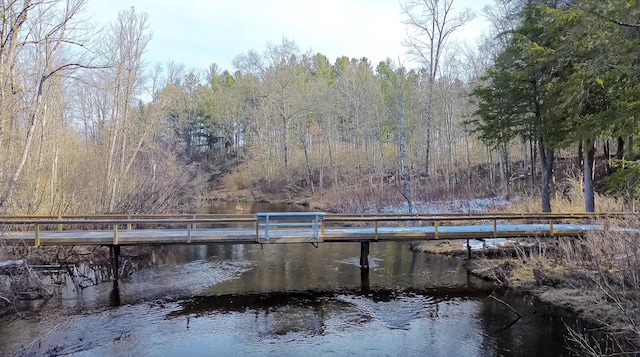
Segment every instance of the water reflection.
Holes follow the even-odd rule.
[[[113,307],[117,307],[121,305],[121,300],[119,287],[118,282],[118,280],[114,280],[113,283],[111,291],[109,295],[109,306]]]
[[[564,321],[556,311],[551,314],[531,298],[494,290],[492,285],[469,275],[460,260],[412,252],[406,244],[377,242],[370,245],[370,269],[360,269],[360,243],[323,243],[317,248],[307,244],[281,245],[194,245],[161,247],[149,252],[149,261],[138,265],[139,270],[128,278],[66,294],[58,300],[52,299],[37,319],[23,320],[0,319],[0,355],[21,355],[21,347],[40,338],[39,346],[30,345],[32,354],[69,354],[81,356],[139,355],[406,355],[457,356],[497,355],[526,356],[566,355]],[[496,300],[487,297],[491,294],[506,302],[523,316],[517,323],[505,328],[514,318],[513,312]],[[243,212],[276,210],[272,206],[258,208],[253,204],[241,207]]]
[[[369,272],[369,268],[366,268],[362,267],[361,269],[360,267],[361,287],[361,292],[365,293],[370,291],[370,287]]]
[[[413,321],[422,317],[434,316],[433,312],[437,303],[432,299],[423,295],[407,296],[397,296],[392,299],[386,300],[375,299],[370,296],[341,295],[336,296],[338,300],[352,305],[363,315],[379,321],[386,327],[392,329],[408,329]]]

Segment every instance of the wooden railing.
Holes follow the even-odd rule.
[[[476,224],[480,222],[490,222],[493,226],[493,237],[497,236],[499,222],[519,222],[548,224],[550,235],[554,236],[554,224],[569,220],[575,221],[580,220],[585,221],[579,223],[592,224],[601,223],[607,228],[611,219],[633,218],[637,219],[635,213],[614,212],[610,213],[468,213],[420,214],[331,214],[326,216],[323,222],[323,234],[326,227],[330,227],[337,224],[342,225],[349,222],[374,228],[374,236],[378,237],[378,228],[383,224],[403,222],[420,225],[433,224],[435,237],[438,238],[439,231],[443,223],[447,224],[469,222]]]
[[[190,243],[191,234],[193,230],[224,225],[236,225],[259,231],[259,223],[257,214],[220,214],[128,215],[96,215],[0,216],[0,227],[7,231],[24,231],[35,232],[35,246],[40,245],[40,235],[42,231],[99,230],[104,231],[113,230],[113,245],[119,245],[118,232],[123,229],[130,230],[138,229],[169,228],[186,230],[187,237],[186,242]],[[325,214],[321,223],[319,239],[325,235],[325,229],[345,227],[366,227],[373,228],[374,240],[378,237],[378,229],[382,227],[397,227],[402,225],[433,226],[437,240],[443,226],[468,222],[470,225],[493,224],[493,237],[498,235],[498,225],[504,222],[539,223],[548,224],[550,236],[554,236],[554,224],[569,221],[580,223],[601,224],[607,228],[611,219],[636,218],[636,214],[617,212],[615,213],[507,213],[419,214]],[[256,232],[256,243],[259,238]]]
[[[105,230],[105,227],[113,231],[113,244],[118,246],[119,242],[118,232],[122,226],[131,231],[134,226],[158,226],[176,228],[184,228],[187,232],[187,243],[190,243],[191,231],[197,229],[198,224],[250,224],[255,226],[257,221],[254,215],[206,215],[213,218],[192,218],[196,215],[111,215],[107,216],[68,216],[64,217],[52,216],[0,216],[0,225],[4,226],[5,230],[18,230],[18,228],[33,227],[32,229],[35,233],[35,246],[40,246],[40,234],[43,229],[47,231],[63,231],[63,228],[85,230]],[[176,218],[181,216],[185,218]]]
[[[55,225],[59,231],[65,226],[90,226],[111,224],[127,225],[127,229],[132,229],[132,225],[177,225],[190,223],[195,227],[198,223],[227,224],[257,222],[257,214],[183,214],[155,215],[151,214],[137,215],[124,215],[32,215],[0,216],[0,225],[9,230],[23,225]],[[361,222],[381,223],[398,222],[430,222],[437,224],[444,222],[465,222],[492,221],[495,225],[499,221],[541,221],[580,220],[599,221],[608,220],[616,218],[637,217],[634,213],[616,212],[612,213],[456,213],[434,214],[339,214],[329,213],[324,216],[324,223],[333,224]]]

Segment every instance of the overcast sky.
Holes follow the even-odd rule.
[[[133,6],[136,11],[147,12],[153,36],[145,57],[148,63],[172,61],[185,64],[187,68],[206,69],[212,63],[217,63],[221,69],[233,70],[232,62],[233,58],[252,49],[262,54],[268,42],[280,43],[283,37],[295,41],[302,51],[310,50],[324,54],[333,63],[340,55],[355,58],[367,57],[374,66],[388,57],[408,63],[401,41],[407,36],[398,0],[184,0],[89,0],[88,14],[102,26],[116,20],[118,12]],[[463,28],[459,35],[469,41],[474,41],[486,26],[480,12],[485,5],[492,4],[494,0],[457,0],[454,6],[458,11],[468,7],[477,13],[476,19]]]

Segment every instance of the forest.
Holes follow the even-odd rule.
[[[584,211],[595,211],[595,192],[621,197],[629,209],[633,209],[640,183],[636,118],[639,107],[640,5],[635,0],[499,0],[479,14],[459,10],[462,2],[451,0],[408,0],[400,3],[408,34],[403,44],[420,68],[409,68],[395,59],[372,64],[367,58],[328,58],[321,53],[305,52],[287,37],[237,55],[230,70],[213,63],[205,69],[189,69],[176,62],[148,64],[143,54],[152,37],[145,9],[125,9],[105,29],[99,29],[83,13],[87,0],[14,0],[2,1],[0,37],[0,213],[9,214],[165,213],[192,210],[197,199],[246,197],[255,200],[305,200],[328,210],[361,209],[383,203],[404,202],[410,212],[417,200],[528,195],[540,197],[540,211],[552,211],[551,199],[564,194],[567,180],[577,181],[584,192]],[[456,43],[452,35],[474,16],[484,16],[492,26],[477,44]]]

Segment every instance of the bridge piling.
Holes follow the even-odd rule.
[[[368,269],[369,267],[369,242],[361,242],[361,250],[360,263],[360,267],[364,269]]]

